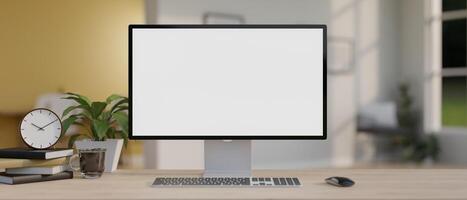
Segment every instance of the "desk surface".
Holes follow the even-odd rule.
[[[121,170],[114,173],[107,173],[99,179],[91,180],[78,178],[66,180],[16,185],[0,185],[0,199],[467,199],[467,169],[339,169],[315,169],[317,170],[285,171],[266,170],[253,172],[255,176],[295,176],[301,179],[303,187],[299,188],[154,188],[150,187],[155,176],[199,176],[202,171],[169,171],[147,170]],[[346,176],[352,178],[357,183],[353,187],[345,188],[336,187],[325,184],[323,180],[330,176]]]

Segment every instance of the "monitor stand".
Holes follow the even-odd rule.
[[[204,140],[204,150],[205,170],[203,176],[206,177],[251,177],[251,140]]]

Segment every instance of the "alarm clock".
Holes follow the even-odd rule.
[[[58,142],[62,134],[62,126],[61,121],[57,114],[52,111],[48,109],[43,108],[39,108],[29,111],[23,118],[20,124],[19,131],[22,139],[26,145],[34,149],[46,149],[51,147]]]

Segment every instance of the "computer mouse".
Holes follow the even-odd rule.
[[[325,179],[325,180],[328,184],[340,187],[349,187],[355,184],[355,182],[354,181],[350,179],[345,177],[340,177],[336,176],[334,177],[330,177]]]

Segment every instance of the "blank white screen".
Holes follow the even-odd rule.
[[[232,29],[164,29],[133,29],[132,50],[132,131],[134,136],[323,136],[323,29],[254,29],[250,28]]]

